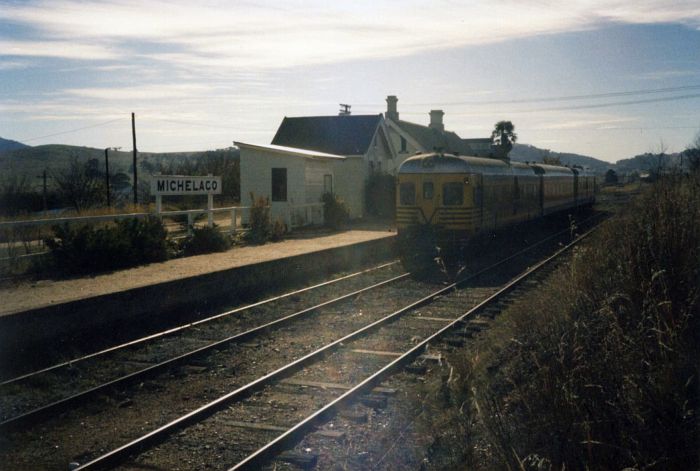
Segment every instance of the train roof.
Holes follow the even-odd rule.
[[[574,170],[570,168],[561,166],[550,165],[546,164],[535,163],[531,164],[531,165],[537,175],[542,174],[550,176],[571,176],[575,174]]]
[[[398,174],[413,173],[469,173],[498,174],[511,173],[509,164],[501,160],[488,158],[456,156],[451,154],[429,153],[425,154],[418,154],[407,159],[399,166]]]
[[[432,153],[415,154],[400,165],[398,174],[425,173],[477,173],[487,175],[522,175],[531,176],[535,175],[556,176],[573,176],[575,171],[567,167],[542,164],[528,164],[520,162],[508,162],[499,159],[469,156],[459,156],[451,154]]]

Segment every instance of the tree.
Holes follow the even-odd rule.
[[[498,149],[497,153],[497,157],[502,158],[507,158],[507,156],[517,139],[517,135],[514,130],[515,128],[511,121],[500,121],[495,124],[491,137],[494,148]]]
[[[494,144],[504,146],[510,144],[510,148],[515,143],[517,139],[517,135],[514,130],[515,128],[511,121],[500,121],[495,124],[491,137]]]
[[[42,203],[42,199],[40,194],[32,190],[31,185],[26,175],[22,176],[12,175],[0,181],[0,215],[4,215],[15,216],[23,212],[40,210]]]
[[[618,182],[618,176],[616,172],[612,169],[606,170],[604,183],[615,184]]]
[[[687,162],[687,168],[691,173],[695,173],[700,171],[700,131],[696,136],[692,144],[686,149],[681,153],[681,160]]]
[[[553,165],[562,165],[561,161],[559,156],[552,155],[551,151],[549,149],[545,149],[542,153],[542,161],[544,164]]]
[[[64,202],[75,208],[79,212],[86,208],[106,203],[104,183],[101,175],[95,171],[94,164],[79,162],[78,157],[74,155],[68,168],[52,174],[57,187],[59,195]]]
[[[657,180],[662,173],[663,173],[665,168],[668,161],[668,157],[667,152],[668,147],[661,138],[658,148],[658,152],[651,154],[651,160],[649,169],[648,169],[653,180]]]

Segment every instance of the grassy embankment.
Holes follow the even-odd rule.
[[[466,469],[555,470],[620,470],[624,468],[656,470],[698,470],[700,436],[698,423],[700,358],[700,178],[670,177],[648,188],[630,207],[610,221],[584,247],[576,250],[568,267],[559,270],[536,291],[519,300],[503,313],[489,330],[479,335],[468,351],[453,355],[449,360],[452,370],[447,384],[431,394],[439,400],[424,424],[425,432],[436,436],[430,461],[440,468]]]

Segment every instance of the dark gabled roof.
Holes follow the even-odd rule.
[[[401,120],[400,119],[397,123],[403,130],[417,140],[422,147],[428,152],[435,150],[441,150],[447,153],[466,155],[471,154],[471,149],[456,133],[449,131],[440,131],[436,129],[421,125]]]
[[[364,155],[372,143],[372,139],[383,116],[379,115],[355,115],[284,118],[271,144],[275,145],[306,149],[333,154],[344,155]]]

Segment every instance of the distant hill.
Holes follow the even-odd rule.
[[[562,164],[572,166],[577,165],[591,170],[597,173],[603,173],[616,165],[597,159],[593,157],[581,155],[573,153],[563,153],[546,150],[530,145],[516,143],[511,151],[509,155],[512,160],[523,162],[541,162],[544,156],[547,155],[554,158],[558,158]]]
[[[658,154],[646,153],[627,159],[619,160],[616,164],[616,171],[619,173],[626,173],[639,172],[637,173],[652,172],[666,168],[679,166],[681,162],[680,153],[664,154]]]
[[[17,141],[6,139],[0,137],[0,152],[9,151],[30,147],[25,144],[21,143]]]
[[[24,177],[32,179],[46,170],[49,175],[62,170],[68,168],[73,158],[81,162],[85,162],[91,159],[98,159],[100,171],[104,169],[104,149],[65,145],[52,144],[32,147],[27,146],[13,150],[0,152],[0,174],[4,177]],[[138,161],[140,174],[147,178],[157,164],[177,163],[190,159],[194,160],[205,155],[209,151],[193,152],[157,153],[138,152]],[[130,175],[133,173],[133,155],[131,151],[117,151],[109,150],[109,157],[110,173],[124,172]]]

